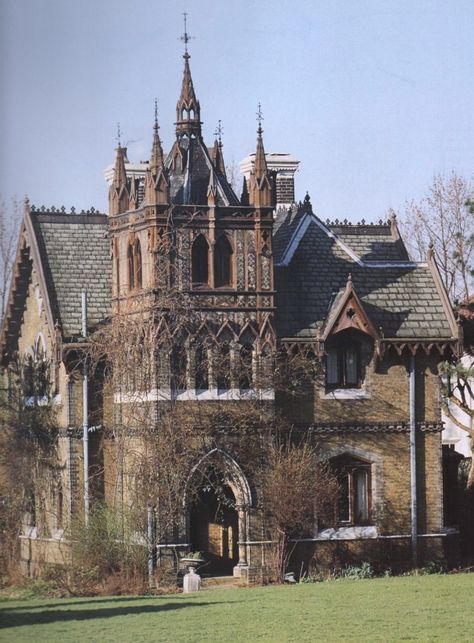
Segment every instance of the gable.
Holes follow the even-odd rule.
[[[293,246],[286,265],[283,261],[276,268],[276,281],[277,329],[280,337],[316,337],[321,330],[336,296],[345,286],[348,273],[352,274],[354,288],[369,319],[384,338],[442,340],[452,340],[456,335],[438,283],[436,284],[429,264],[403,261],[364,262],[333,234],[328,234],[323,225],[306,224],[304,228],[301,222],[293,234]]]

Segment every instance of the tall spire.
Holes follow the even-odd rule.
[[[151,153],[150,162],[149,166],[152,174],[155,176],[157,175],[159,170],[164,168],[164,164],[163,151],[159,135],[158,112],[157,100],[155,98],[155,116],[153,130],[153,140]]]
[[[158,111],[157,101],[155,98],[155,107],[153,133],[153,141],[149,166],[146,172],[145,180],[144,201],[144,205],[152,205],[167,204],[169,196],[169,185],[167,175],[164,164],[163,152],[159,136]]]
[[[113,215],[125,212],[129,209],[129,193],[127,185],[127,179],[125,166],[126,152],[126,148],[122,148],[121,143],[121,135],[120,124],[117,124],[117,143],[115,164],[113,181],[109,191],[109,214]]]
[[[195,93],[189,64],[188,41],[192,38],[187,32],[187,14],[184,12],[184,32],[181,39],[185,46],[184,61],[184,68],[181,92],[176,108],[176,130],[177,134],[197,135],[201,136],[200,105]]]
[[[256,178],[260,180],[268,171],[265,154],[262,135],[263,134],[262,123],[263,117],[260,103],[258,103],[257,119],[258,123],[257,136],[257,145],[255,159],[255,163],[254,170]]]
[[[256,207],[267,207],[272,205],[272,186],[266,160],[262,134],[263,134],[262,123],[263,117],[261,109],[261,105],[259,102],[257,116],[258,125],[257,134],[257,143],[254,166],[249,179],[249,203]]]

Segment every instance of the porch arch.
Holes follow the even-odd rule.
[[[227,453],[219,448],[214,448],[201,457],[191,470],[186,483],[183,501],[183,507],[186,519],[187,542],[191,542],[192,529],[191,520],[193,505],[192,480],[196,475],[203,474],[209,469],[213,470],[222,477],[222,481],[231,491],[235,499],[235,509],[237,533],[238,563],[233,568],[233,576],[240,576],[243,568],[248,567],[248,559],[247,552],[249,508],[252,506],[253,500],[249,483],[240,465]]]

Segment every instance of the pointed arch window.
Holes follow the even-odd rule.
[[[216,374],[216,382],[218,390],[227,390],[231,388],[231,364],[230,347],[228,341],[223,341],[218,347],[217,355]]]
[[[239,388],[242,390],[250,389],[252,385],[253,357],[253,348],[252,343],[246,342],[240,345],[239,384]]]
[[[129,289],[132,290],[135,288],[135,273],[134,264],[133,249],[132,245],[128,245],[127,256],[128,267],[129,279]]]
[[[182,344],[175,344],[172,349],[170,356],[170,387],[172,391],[185,390],[187,387],[187,355],[185,346]]]
[[[142,288],[142,260],[141,245],[139,239],[136,239],[134,246],[134,260],[135,274],[136,288]]]
[[[203,234],[199,234],[194,241],[192,247],[192,280],[193,286],[208,285],[209,277],[209,247],[206,239]]]
[[[214,285],[216,288],[226,286],[231,286],[233,277],[232,264],[233,249],[228,239],[224,234],[218,238],[214,248]]]
[[[199,343],[195,352],[195,386],[197,390],[205,390],[209,389],[209,370],[208,347],[205,343]]]
[[[127,258],[129,278],[129,289],[132,290],[142,288],[142,260],[141,245],[139,239],[136,239],[134,243],[129,244],[127,252]]]

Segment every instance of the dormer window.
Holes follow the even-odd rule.
[[[233,275],[232,266],[232,260],[233,250],[230,243],[225,235],[223,235],[218,238],[214,248],[214,284],[215,288],[227,286],[231,288]]]
[[[327,350],[327,366],[326,379],[328,387],[341,388],[358,388],[360,385],[360,356],[358,347],[354,346],[348,346],[344,347],[334,347]]]
[[[362,355],[362,345],[364,342],[364,338],[367,338],[366,345],[369,338],[362,333],[353,329],[349,329],[331,336],[326,342],[326,387],[330,389],[349,389],[360,388],[363,382],[364,376],[363,372],[369,358],[369,351],[364,351],[364,359]]]

